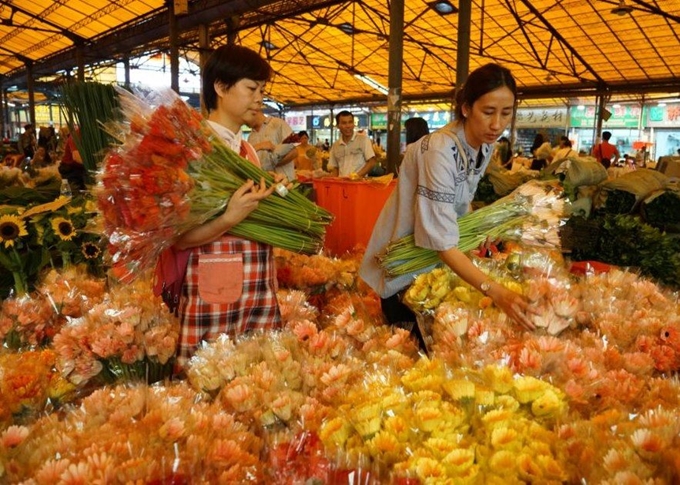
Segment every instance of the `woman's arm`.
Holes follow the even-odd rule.
[[[234,192],[229,201],[225,212],[216,218],[181,235],[175,245],[176,249],[183,250],[212,242],[220,238],[223,234],[243,220],[258,206],[259,201],[272,194],[275,188],[276,183],[267,188],[264,178],[261,178],[260,183],[256,185],[251,179]]]
[[[457,248],[452,248],[447,250],[439,252],[439,256],[446,265],[466,282],[491,298],[496,306],[502,310],[509,318],[528,330],[535,330],[535,326],[527,316],[527,312],[533,312],[530,307],[526,299],[521,295],[504,287],[500,284],[492,280],[485,274],[475,266],[467,256]],[[484,282],[490,285],[488,291],[482,291],[481,287]]]

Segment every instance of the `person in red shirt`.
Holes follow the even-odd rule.
[[[597,145],[593,148],[592,154],[605,168],[609,168],[614,156],[616,161],[620,158],[620,154],[616,146],[609,143],[609,141],[612,135],[610,131],[604,131],[602,134],[602,142]]]
[[[64,147],[64,153],[61,159],[58,169],[63,179],[67,179],[72,190],[86,190],[85,179],[86,173],[81,156],[77,148],[74,138],[74,134],[70,133]],[[75,136],[80,136],[78,128],[75,132]]]

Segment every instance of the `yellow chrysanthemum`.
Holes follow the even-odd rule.
[[[475,403],[480,406],[494,406],[496,399],[496,394],[491,390],[477,387],[475,391]]]
[[[474,398],[475,394],[475,384],[467,379],[451,379],[442,384],[444,389],[454,400],[468,400]]]
[[[422,480],[426,480],[432,478],[442,478],[446,477],[446,470],[437,460],[430,458],[419,458],[415,464],[415,471],[418,477]]]
[[[512,371],[508,367],[492,366],[488,366],[484,369],[483,374],[495,392],[503,394],[510,392],[513,387],[514,383]]]
[[[496,449],[505,449],[511,451],[520,451],[522,442],[516,430],[507,428],[503,425],[492,430],[491,435],[491,444]]]
[[[514,475],[516,472],[516,466],[517,456],[516,454],[506,450],[501,450],[494,453],[489,460],[489,467],[491,471],[499,475]]]
[[[62,217],[56,217],[51,220],[51,226],[55,233],[61,240],[66,241],[71,241],[76,232],[74,226],[70,220]]]
[[[368,449],[370,452],[372,457],[377,458],[384,462],[393,463],[401,460],[404,447],[394,435],[384,431],[379,431],[367,444]]]
[[[475,457],[475,452],[471,449],[458,448],[451,451],[447,455],[442,461],[442,462],[450,476],[459,476],[465,474],[468,469],[472,467]]]
[[[427,448],[431,452],[432,456],[440,460],[450,453],[452,451],[458,447],[457,443],[455,441],[438,438],[431,437],[423,443],[423,446]]]
[[[536,462],[541,468],[543,477],[547,480],[552,480],[558,482],[562,482],[566,481],[566,475],[559,462],[555,460],[552,456],[540,455],[534,458]]]
[[[351,429],[349,424],[342,418],[338,417],[325,422],[322,426],[319,434],[320,438],[328,448],[333,445],[341,447],[347,440]]]
[[[563,408],[563,403],[558,395],[550,389],[547,389],[544,393],[533,402],[531,406],[532,413],[536,416],[543,417],[551,416],[559,414]]]
[[[533,483],[540,482],[543,478],[542,470],[536,463],[531,456],[525,453],[521,453],[516,459],[518,469],[520,478],[528,483]]]
[[[0,217],[0,243],[4,243],[5,248],[13,247],[16,240],[21,237],[28,235],[24,221],[15,215],[4,215]]]
[[[518,401],[523,404],[531,402],[542,396],[550,386],[550,385],[532,376],[522,376],[515,380],[514,386],[515,388],[515,395]]]

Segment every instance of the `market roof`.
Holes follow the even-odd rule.
[[[512,69],[524,98],[552,98],[564,104],[577,97],[600,94],[617,99],[624,94],[657,93],[680,98],[680,0],[472,0],[469,70],[492,61],[503,63]],[[178,17],[181,56],[198,60],[200,25],[208,25],[212,48],[226,42],[227,35],[236,36],[236,41],[261,52],[271,63],[277,76],[269,86],[271,99],[287,106],[383,101],[385,97],[371,81],[380,86],[388,86],[389,32],[390,14],[387,0],[322,1],[308,0],[235,0],[193,0],[188,3],[188,14]],[[0,71],[3,87],[26,85],[26,65],[30,66],[39,88],[54,81],[56,74],[72,71],[81,55],[85,65],[108,66],[126,56],[169,50],[167,1],[161,0],[0,0]],[[448,99],[455,88],[457,51],[458,13],[443,15],[434,10],[432,1],[410,0],[404,2],[403,100]]]

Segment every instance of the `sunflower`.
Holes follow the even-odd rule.
[[[8,214],[0,216],[0,243],[4,243],[5,248],[13,247],[15,240],[20,237],[28,235],[24,221],[17,216]]]
[[[90,242],[84,242],[81,246],[81,251],[86,259],[96,259],[100,255],[101,251],[98,245],[94,243]]]
[[[51,226],[57,236],[63,241],[70,241],[76,233],[75,228],[70,220],[62,217],[56,217],[51,220]]]

